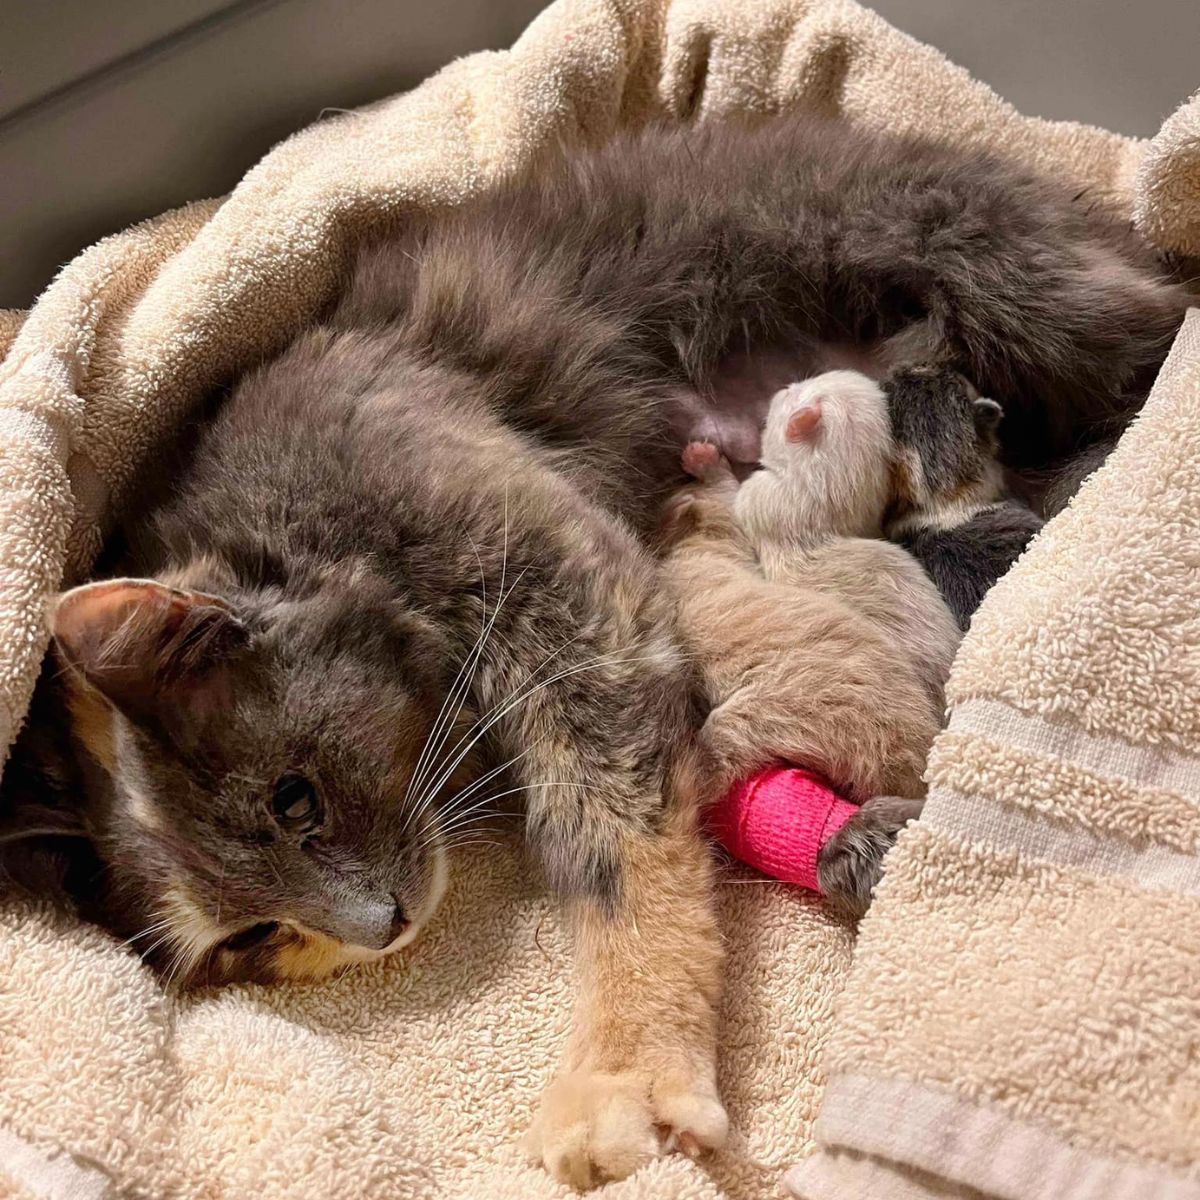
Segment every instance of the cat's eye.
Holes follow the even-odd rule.
[[[272,798],[272,810],[279,826],[292,831],[306,831],[315,827],[321,820],[321,807],[315,788],[309,779],[300,773],[287,773],[279,778],[275,785]]]

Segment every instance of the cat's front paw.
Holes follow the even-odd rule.
[[[918,817],[924,804],[924,800],[893,797],[878,797],[866,802],[821,848],[818,855],[817,874],[820,892],[838,909],[855,918],[861,917],[869,906],[874,888],[882,874],[884,857],[892,847],[899,832],[909,821]]]
[[[608,1180],[620,1180],[660,1155],[677,1149],[692,1156],[722,1146],[728,1130],[728,1119],[711,1083],[688,1072],[663,1071],[659,1073],[637,1070],[606,1072],[582,1068],[559,1075],[546,1089],[537,1118],[526,1139],[526,1150],[557,1179],[582,1191]]]

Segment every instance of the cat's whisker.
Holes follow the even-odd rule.
[[[480,823],[489,820],[503,820],[504,814],[500,812],[490,812],[479,815],[470,825],[454,831],[453,835],[440,840],[440,844],[444,846],[454,845],[456,841],[465,836],[472,836],[483,831],[498,833],[505,832],[515,832],[511,827],[505,824],[487,825]]]
[[[501,817],[506,815],[500,810],[482,806],[478,809],[462,815],[459,820],[447,826],[434,831],[425,844],[443,841],[462,829],[467,828],[484,819]]]
[[[527,674],[517,688],[523,687],[538,676],[543,669],[556,657],[571,645],[578,641],[581,634],[577,634],[561,644],[541,661],[535,669]],[[486,713],[481,715],[473,726],[464,733],[464,738],[470,735],[479,723],[495,712],[498,707],[506,701],[500,700]],[[449,753],[453,755],[462,744],[462,738]],[[428,797],[423,796],[421,802],[422,806],[428,803]],[[509,698],[516,694],[516,690],[507,697]],[[528,752],[529,747],[524,753]]]
[[[476,811],[485,805],[508,796],[550,787],[576,788],[595,791],[597,786],[573,781],[547,781],[527,784],[513,787],[497,793],[489,793],[471,805],[453,813],[454,820],[437,828],[443,835],[472,817]]]
[[[481,715],[451,751],[450,755],[456,755],[467,739],[478,730],[478,734],[467,744],[466,748],[454,761],[448,770],[444,771],[435,784],[418,802],[418,812],[423,812],[440,789],[472,748],[503,713],[499,711],[506,704],[529,698],[537,688],[532,689],[523,695],[518,691],[537,677],[547,664],[582,636],[577,634],[551,652],[532,672],[528,673],[514,691],[499,701],[486,713]],[[594,665],[601,665],[604,656],[598,656],[570,670],[589,668]],[[556,675],[542,682],[546,684],[555,682],[562,675]],[[609,652],[614,655],[620,651]]]
[[[405,826],[406,829],[413,819],[426,811],[436,794],[461,763],[466,755],[494,723],[508,711],[496,711],[512,701],[512,706],[530,698],[543,684],[547,685],[576,672],[605,665],[605,660],[622,651],[614,651],[577,665],[551,677],[520,695],[520,689],[532,683],[551,661],[577,641],[582,634],[577,634],[565,641],[543,659],[533,671],[529,672],[514,691],[506,698],[500,701],[487,713],[480,716],[450,753],[451,757],[457,754],[449,770],[441,770],[441,764],[433,770],[441,771],[435,784],[420,795]],[[526,566],[519,577],[498,602],[497,611],[530,567]],[[469,737],[471,738],[462,754],[457,753]],[[679,650],[680,659],[687,660],[691,657]],[[493,626],[496,614],[494,613],[488,628]],[[505,563],[507,563],[507,534],[505,548]],[[502,587],[504,580],[505,567],[502,567]],[[641,659],[631,659],[627,662],[644,661]],[[616,660],[612,665],[618,665],[620,660]],[[479,729],[478,736],[471,737]],[[423,777],[427,777],[427,772],[423,772]],[[482,722],[484,728],[478,729]]]
[[[152,942],[141,951],[142,957],[147,957],[153,953],[157,948],[170,940],[174,935],[174,929],[172,928],[162,933]]]
[[[494,613],[489,623],[487,612],[487,588],[486,573],[478,549],[468,531],[464,529],[479,568],[482,599],[481,628],[473,646],[461,665],[451,686],[448,690],[445,698],[420,754],[407,788],[406,795],[421,785],[427,765],[426,760],[427,755],[436,754],[433,747],[442,725],[446,711],[458,686],[470,663],[470,679],[473,679],[479,656],[496,617]],[[497,614],[501,605],[497,604]],[[457,711],[461,712],[461,702]]]
[[[444,757],[431,767],[431,771],[437,775],[437,781],[431,785],[424,787],[413,804],[405,824],[405,829],[426,811],[435,799],[437,794],[465,756],[458,758],[450,772],[443,773]],[[524,570],[506,594],[502,594],[498,601],[497,608],[488,627],[486,634],[490,635],[500,608],[524,575]],[[460,702],[453,721],[447,728],[434,756],[439,756],[447,741],[465,701],[465,690],[464,697]],[[454,755],[462,745],[464,740],[479,723],[480,717],[462,736],[451,750],[449,755]],[[468,688],[474,677],[475,669],[473,667],[471,675],[464,686]],[[408,793],[404,803],[409,804]],[[480,658],[483,653],[480,647]]]
[[[454,680],[449,688],[421,751],[406,790],[406,796],[421,787],[431,763],[444,741],[444,729],[452,728],[462,708],[466,691],[473,679],[483,647],[486,642],[491,626],[486,619],[486,586],[484,582],[484,624],[475,642],[460,666]],[[446,715],[451,705],[457,703],[453,718],[447,719]],[[467,676],[464,684],[464,674],[468,672]]]
[[[129,937],[119,942],[117,948],[124,948],[131,945],[138,940],[168,928],[173,924],[172,918],[166,917],[155,922]]]
[[[436,782],[434,793],[444,785],[472,749],[486,734],[491,728],[522,703],[528,702],[535,694],[559,681],[590,670],[597,670],[605,666],[620,665],[630,665],[640,662],[653,661],[655,656],[649,655],[626,659],[614,660],[611,654],[599,656],[595,659],[558,672],[520,694],[511,696],[499,706],[466,743]]]
[[[417,767],[406,791],[405,806],[410,795],[423,787],[430,769],[438,770],[431,765],[446,743],[461,713],[484,651],[494,631],[496,621],[506,601],[524,577],[529,568],[525,567],[512,585],[506,588],[508,535],[507,496],[506,490],[504,525],[504,538],[500,588],[495,609],[476,641],[448,694],[439,717],[427,740]],[[425,809],[426,803],[424,796],[414,804],[405,828]],[[443,714],[454,696],[456,706],[453,718],[443,723]],[[486,615],[486,580],[480,560],[481,582],[484,592],[484,610]],[[422,762],[431,747],[434,747],[428,761]],[[478,560],[478,552],[472,541],[472,546]],[[469,663],[469,673],[464,676]]]
[[[438,816],[449,816],[454,814],[457,808],[499,775],[510,768],[535,749],[541,738],[504,762],[492,768],[483,775],[466,786],[441,805]]]
[[[84,830],[61,827],[45,826],[47,827],[32,827],[7,833],[0,834],[0,845],[19,841],[34,837],[47,836],[58,836],[72,838],[82,838],[87,836]]]
[[[163,975],[163,991],[169,993],[172,989],[186,959],[186,946],[180,944],[175,950]]]
[[[447,725],[434,753],[434,758],[442,750],[465,701],[465,695],[472,682],[484,649],[494,630],[496,621],[505,602],[534,564],[526,564],[512,585],[506,587],[508,564],[508,488],[506,483],[505,489],[501,575],[499,591],[496,607],[473,648],[474,659],[469,676],[462,687],[462,696],[452,721]],[[422,763],[433,739],[431,732],[406,791],[405,806],[411,793],[418,790],[427,781],[430,761]],[[420,791],[405,826],[406,830],[412,820],[425,812],[448,776],[441,774],[437,786]],[[552,651],[523,682],[522,686],[541,672],[550,661],[579,638],[577,634]],[[486,616],[486,579],[478,549],[468,532],[467,536],[480,568],[484,603],[484,612]],[[449,754],[454,755],[462,744],[461,738]],[[465,756],[460,756],[455,762],[455,769]],[[463,676],[461,667],[455,686]],[[441,771],[441,763],[432,770]],[[474,726],[463,737],[469,736]]]
[[[429,768],[443,741],[443,723],[447,721],[446,713],[455,701],[465,672],[471,670],[463,690],[473,679],[477,661],[477,657],[487,633],[486,625],[460,666],[454,680],[448,689],[436,718],[427,736],[406,789],[405,804],[412,791],[421,787]],[[449,719],[448,725],[451,729],[462,708],[463,701],[459,700],[453,717]]]
[[[461,849],[467,846],[483,844],[497,846],[505,846],[505,842],[497,839],[482,837],[473,837],[457,840],[444,846],[444,850],[448,853]],[[501,835],[505,833],[504,829],[494,828],[484,828],[480,832],[485,834],[490,833]]]
[[[448,824],[434,827],[428,836],[414,847],[418,852],[431,844],[448,845],[450,836],[463,829],[472,830],[476,822],[483,819],[510,815],[503,809],[491,809],[487,806],[508,796],[551,787],[571,787],[594,791],[596,785],[567,781],[549,781],[513,787],[497,793],[489,793],[467,808],[454,814],[455,819]]]

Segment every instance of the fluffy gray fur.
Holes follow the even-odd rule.
[[[628,1172],[648,1155],[657,1119],[691,1147],[718,1143],[724,1128],[712,1072],[719,949],[691,817],[693,734],[701,719],[654,561],[639,539],[678,480],[678,446],[702,426],[750,462],[766,403],[776,387],[847,358],[882,371],[903,361],[945,360],[1005,406],[1004,451],[1014,466],[1039,465],[1121,425],[1142,401],[1187,301],[1118,217],[996,159],[866,134],[817,120],[782,117],[754,125],[645,130],[598,149],[574,149],[462,210],[405,226],[355,255],[335,305],[279,355],[242,377],[110,564],[127,582],[62,600],[55,639],[73,714],[67,760],[49,766],[30,735],[5,775],[7,819],[29,831],[16,858],[36,857],[56,801],[102,869],[70,876],[101,917],[186,974],[217,979],[285,973],[282,963],[338,961],[328,945],[375,953],[404,911],[415,928],[436,903],[439,854],[465,811],[448,749],[476,715],[496,716],[479,746],[525,796],[530,841],[556,890],[576,899],[589,987],[568,1079],[539,1119],[539,1152],[554,1172],[577,1183]],[[311,822],[289,826],[271,805],[287,772],[309,778],[322,801]],[[441,703],[456,678],[467,679],[449,743],[434,737]],[[438,746],[441,773],[412,787],[422,747]],[[608,1146],[589,1113],[628,1110]]]

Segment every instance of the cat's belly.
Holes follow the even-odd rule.
[[[880,344],[865,345],[825,342],[805,346],[756,350],[731,354],[720,365],[707,392],[689,390],[679,394],[673,424],[681,443],[696,440],[714,442],[733,464],[745,467],[759,462],[762,430],[772,396],[788,384],[835,369],[853,369],[880,380],[891,366],[889,356]]]

